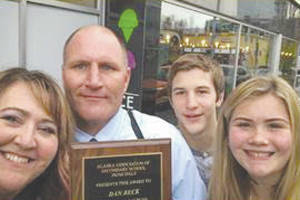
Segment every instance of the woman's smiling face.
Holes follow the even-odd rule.
[[[43,173],[55,157],[58,149],[58,129],[53,119],[42,107],[33,95],[29,87],[23,82],[16,82],[8,88],[5,91],[0,97],[0,199],[7,197],[12,198],[42,173]]]

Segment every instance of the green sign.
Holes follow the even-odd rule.
[[[123,11],[121,15],[118,24],[118,26],[122,31],[126,42],[127,44],[134,30],[138,25],[138,21],[137,16],[135,10],[131,9],[127,9]]]

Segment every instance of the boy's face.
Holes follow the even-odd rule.
[[[217,100],[217,96],[216,92],[210,72],[205,72],[200,69],[196,68],[188,71],[181,71],[176,74],[172,82],[171,95],[171,103],[178,121],[180,128],[185,130],[186,133],[195,136],[200,135],[209,128],[211,123],[215,123],[216,117],[216,107],[220,106],[222,100]]]

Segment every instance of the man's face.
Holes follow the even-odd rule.
[[[196,68],[188,71],[181,71],[176,74],[172,82],[172,89],[171,100],[174,111],[179,123],[180,127],[187,133],[184,134],[189,134],[193,136],[201,135],[205,131],[215,122],[216,118],[216,107],[220,105],[222,101],[221,100],[217,101],[217,97],[213,82],[211,76],[210,72],[205,72],[200,69]]]
[[[117,111],[121,104],[124,92],[126,91],[130,77],[130,72],[125,63],[124,52],[123,52],[119,43],[113,34],[102,28],[91,27],[82,30],[77,33],[70,42],[66,49],[63,72],[64,85],[68,99],[77,118],[77,125],[83,130],[91,134],[94,134],[100,130]]]

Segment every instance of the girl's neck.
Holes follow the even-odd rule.
[[[254,186],[251,192],[250,196],[250,200],[272,200],[272,195],[273,189],[272,187],[262,186]]]
[[[280,177],[279,173],[278,175],[274,175],[267,177],[258,179],[254,179],[252,183],[252,187],[251,196],[250,200],[272,200],[272,193],[273,195],[275,185],[277,184],[280,178]]]

